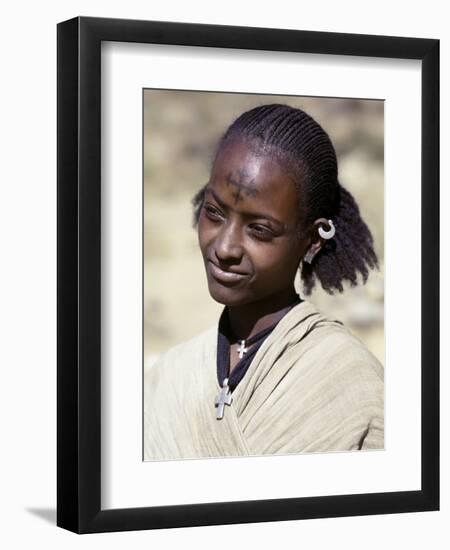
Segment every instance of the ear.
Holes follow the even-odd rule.
[[[319,227],[328,228],[328,220],[325,218],[318,218],[314,223],[310,231],[310,235],[309,239],[310,243],[303,260],[310,264],[314,257],[321,249],[325,241],[325,239],[320,236],[318,231]]]
[[[311,242],[311,244],[308,250],[311,254],[316,255],[320,250],[323,244],[323,239],[322,239],[319,237],[317,237],[317,240]]]

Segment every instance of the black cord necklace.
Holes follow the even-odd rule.
[[[217,351],[217,377],[221,390],[215,401],[215,405],[217,410],[216,419],[222,419],[224,412],[224,405],[230,405],[232,399],[231,394],[243,378],[257,352],[265,340],[288,311],[301,302],[301,298],[297,295],[295,300],[286,311],[283,316],[274,323],[259,332],[250,338],[238,340],[239,346],[236,351],[239,355],[239,360],[230,374],[229,370],[230,364],[230,353],[231,341],[233,337],[229,321],[228,308],[225,307],[219,320],[218,340]]]

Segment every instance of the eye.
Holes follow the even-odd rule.
[[[268,227],[258,224],[252,224],[249,228],[250,231],[253,236],[260,240],[267,241],[268,241],[274,238],[274,233]]]
[[[207,218],[211,220],[212,221],[220,221],[224,218],[222,214],[216,207],[209,203],[205,203],[203,207]]]

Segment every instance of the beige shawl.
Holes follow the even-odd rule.
[[[244,377],[232,394],[232,404],[225,406],[224,418],[216,420],[215,398],[220,390],[216,373],[217,326],[192,339],[169,350],[146,373],[144,383],[144,460],[153,460],[224,456],[265,455],[384,448],[384,402],[383,367],[364,345],[339,322],[326,319],[310,302],[303,301],[287,313],[260,347]]]

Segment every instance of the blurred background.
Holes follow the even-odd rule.
[[[306,110],[329,134],[337,152],[340,183],[352,193],[360,207],[362,216],[372,232],[381,270],[372,272],[366,284],[346,288],[343,294],[327,295],[318,284],[308,299],[326,314],[342,321],[384,363],[384,178],[383,165],[384,143],[384,103],[380,100],[371,100],[177,91],[144,90],[144,361],[147,368],[160,353],[216,324],[223,307],[212,300],[209,294],[196,232],[192,226],[192,197],[199,188],[208,181],[212,157],[217,141],[231,122],[243,112],[255,106],[267,103],[283,103]],[[304,297],[298,276],[297,291]]]

